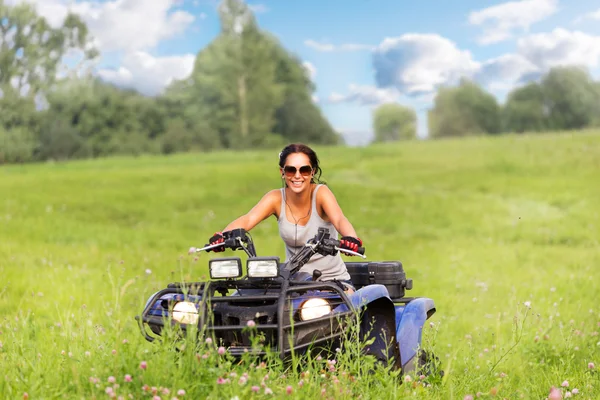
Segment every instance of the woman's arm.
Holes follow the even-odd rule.
[[[249,231],[256,226],[256,225],[270,216],[276,213],[276,207],[279,197],[277,189],[267,192],[255,206],[246,214],[239,217],[227,225],[223,231],[228,231],[233,229],[242,228]]]
[[[349,236],[357,238],[358,237],[352,225],[345,216],[334,195],[330,189],[327,186],[323,185],[317,193],[317,201],[320,201],[322,207],[327,217],[332,223],[341,236]]]

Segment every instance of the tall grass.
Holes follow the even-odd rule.
[[[600,384],[596,366],[600,361],[600,310],[598,306],[600,273],[600,134],[589,132],[557,135],[513,136],[376,145],[365,148],[317,148],[325,178],[364,242],[370,260],[401,260],[415,287],[408,295],[433,297],[438,310],[424,328],[425,344],[440,357],[446,374],[441,382],[410,376],[401,385],[390,370],[369,374],[356,367],[369,362],[343,348],[334,360],[298,360],[300,368],[288,369],[273,358],[265,365],[249,358],[238,365],[216,345],[203,343],[179,353],[168,343],[147,343],[140,334],[134,316],[140,313],[148,297],[171,281],[206,279],[209,255],[187,256],[188,247],[204,245],[212,234],[254,205],[266,190],[279,187],[276,152],[265,151],[192,154],[163,157],[120,158],[0,168],[0,307],[0,398],[153,398],[261,398],[293,396],[299,398],[417,398],[462,399],[466,397],[545,399],[556,386],[564,397],[600,398]],[[260,255],[284,255],[275,220],[270,219],[251,231]]]

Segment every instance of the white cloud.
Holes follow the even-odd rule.
[[[62,23],[69,9],[81,16],[86,23],[100,51],[113,51],[123,50],[127,51],[146,50],[154,47],[162,40],[172,38],[184,32],[194,20],[194,16],[187,12],[173,9],[177,4],[177,0],[115,0],[103,2],[91,1],[72,2],[68,0],[9,0],[9,4],[28,2],[35,6],[39,14],[45,17],[51,25],[58,26]]]
[[[469,22],[474,25],[482,26],[484,30],[483,35],[479,37],[478,41],[482,44],[489,44],[503,41],[512,37],[514,31],[521,30],[526,32],[531,25],[544,19],[552,15],[558,11],[558,0],[523,0],[519,1],[512,1],[500,4],[469,13]]]
[[[509,90],[528,77],[539,74],[540,70],[539,66],[534,64],[521,54],[504,54],[504,55],[488,60],[482,64],[480,68],[473,78],[480,83],[486,85],[493,90]]]
[[[377,105],[397,101],[399,95],[398,91],[393,88],[377,88],[373,86],[350,84],[349,87],[348,93],[344,95],[334,92],[329,96],[328,101],[331,103],[356,102],[362,105]]]
[[[480,68],[480,64],[474,61],[470,52],[458,49],[453,42],[436,34],[416,34],[412,33],[393,38],[386,38],[376,49],[373,56],[373,61],[377,86],[383,88],[395,88],[400,92],[412,96],[431,92],[441,85],[455,82],[463,76],[471,76]]]
[[[311,63],[307,61],[306,61],[302,64],[303,66],[307,72],[311,80],[314,80],[315,76],[316,78],[317,71],[315,66]]]
[[[310,47],[318,51],[324,52],[343,51],[351,51],[372,50],[374,47],[370,45],[352,43],[348,43],[339,45],[335,45],[327,43],[322,43],[309,39],[304,41],[304,44],[308,47]]]
[[[593,68],[600,65],[600,36],[595,36],[580,32],[558,28],[550,32],[527,35],[517,40],[515,53],[509,53],[481,62],[474,60],[469,52],[458,49],[454,43],[437,35],[406,34],[400,37],[385,39],[377,48],[373,56],[376,83],[379,88],[393,88],[404,95],[415,97],[433,93],[441,85],[456,84],[461,77],[473,79],[484,85],[491,90],[508,90],[515,86],[539,77],[553,67],[567,65],[579,65]],[[350,96],[335,94],[332,100],[337,101]]]
[[[191,54],[187,54],[182,56],[160,57],[155,57],[143,51],[130,52],[124,57],[122,65],[116,69],[101,69],[98,73],[101,78],[109,82],[121,87],[133,88],[146,95],[152,96],[161,93],[164,88],[175,79],[183,79],[189,76],[192,72],[195,60],[195,55]]]
[[[594,36],[578,31],[571,31],[561,28],[556,28],[552,32],[535,34],[519,39],[517,43],[517,52],[541,70],[544,71],[556,66],[573,65],[581,65],[589,67],[595,67],[599,65],[600,57],[600,36]]]
[[[579,23],[587,19],[595,20],[600,21],[600,9],[598,9],[598,10],[587,13],[576,18],[573,22],[575,23]]]

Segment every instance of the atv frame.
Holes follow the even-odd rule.
[[[248,256],[247,264],[252,260],[277,266],[277,273],[270,277],[241,276],[242,267],[240,257],[224,257],[212,259],[210,263],[228,263],[239,268],[237,277],[220,279],[211,276],[209,281],[186,283],[175,282],[150,296],[141,314],[136,317],[143,336],[151,342],[157,338],[149,333],[160,336],[165,324],[187,328],[188,324],[194,324],[202,335],[211,337],[219,344],[226,347],[231,355],[238,357],[249,351],[264,356],[266,351],[253,349],[248,326],[261,334],[264,346],[276,351],[282,359],[287,359],[292,353],[301,354],[310,351],[331,351],[339,346],[351,325],[359,324],[360,340],[374,340],[365,351],[380,361],[402,369],[403,373],[423,367],[427,354],[421,350],[423,325],[436,311],[434,301],[429,298],[413,298],[404,296],[406,290],[412,289],[412,279],[406,279],[401,262],[345,262],[356,290],[353,294],[346,291],[347,287],[337,281],[320,281],[321,272],[315,269],[312,274],[298,271],[315,254],[334,255],[341,251],[366,258],[362,247],[357,253],[340,248],[340,242],[329,237],[329,232],[323,229],[286,263],[280,263],[278,257],[257,257],[251,236],[243,228],[227,232],[224,243],[189,249],[191,253],[210,250],[218,246],[234,250],[244,250]],[[191,318],[187,320],[175,319],[175,306],[183,301],[192,309],[180,314]]]

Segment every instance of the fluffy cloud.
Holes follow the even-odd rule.
[[[491,89],[510,89],[516,84],[521,83],[529,78],[539,76],[540,68],[534,64],[521,54],[506,54],[499,57],[491,59],[483,63],[473,78],[480,83],[486,85]]]
[[[458,49],[453,42],[436,34],[406,34],[396,38],[386,38],[375,50],[373,56],[376,84],[381,88],[395,88],[406,95],[418,95],[432,92],[440,85],[455,82],[462,76],[469,76],[473,74],[480,68],[480,64],[474,61],[470,52]]]
[[[482,26],[484,31],[483,35],[478,39],[481,44],[489,44],[499,42],[511,38],[514,31],[518,30],[527,31],[531,25],[544,19],[557,12],[558,8],[557,4],[559,0],[523,0],[507,2],[470,13],[469,18],[469,22],[474,25]]]
[[[96,0],[86,0],[75,2],[68,0],[8,0],[9,5],[26,2],[34,5],[38,13],[46,18],[51,25],[55,27],[61,25],[69,10],[81,16],[86,23],[97,47],[103,55],[112,51],[122,55],[122,65],[114,69],[100,69],[97,74],[105,80],[123,87],[135,88],[145,94],[152,95],[159,93],[164,87],[174,79],[180,79],[189,75],[193,68],[194,56],[190,54],[168,57],[155,57],[147,52],[158,45],[161,41],[172,38],[185,32],[195,18],[189,13],[175,9],[182,0],[110,0],[101,2]]]
[[[397,38],[387,38],[377,48],[373,56],[376,83],[379,88],[388,89],[393,88],[403,94],[413,97],[434,92],[441,85],[456,83],[462,77],[471,78],[485,85],[490,89],[509,89],[514,86],[537,78],[552,67],[564,65],[580,65],[588,67],[597,67],[600,63],[600,36],[595,36],[580,32],[558,28],[550,32],[528,35],[517,40],[515,53],[510,53],[481,62],[474,60],[469,52],[458,49],[454,43],[437,35],[427,35],[407,34]],[[338,94],[333,100],[342,99]]]
[[[177,0],[115,0],[103,2],[91,1],[72,2],[67,0],[8,0],[9,4],[28,2],[35,6],[39,14],[45,16],[51,25],[56,26],[61,24],[69,10],[81,16],[86,23],[100,51],[109,51],[122,50],[129,51],[150,49],[155,46],[162,40],[171,38],[184,32],[196,17],[186,12],[172,9],[177,5]]]
[[[399,95],[398,91],[392,88],[378,88],[367,85],[362,85],[350,84],[349,87],[348,93],[344,95],[334,92],[329,96],[328,101],[331,103],[352,102],[356,102],[362,105],[377,105],[385,103],[397,101]]]
[[[599,20],[600,22],[600,9],[599,8],[598,10],[591,12],[583,16],[582,19],[586,19]]]
[[[135,51],[127,54],[123,59],[122,65],[116,69],[101,69],[98,73],[102,79],[121,87],[133,88],[144,94],[152,96],[160,93],[164,87],[171,83],[175,79],[183,79],[189,76],[192,72],[195,60],[195,55],[189,54],[181,56],[161,57],[155,57],[143,51]]]
[[[349,51],[372,50],[373,46],[361,44],[350,43],[338,45],[335,45],[327,43],[323,43],[319,42],[309,39],[304,41],[305,45],[314,49],[318,51],[324,52],[343,51]]]
[[[581,65],[589,67],[597,67],[600,60],[600,36],[594,36],[578,31],[571,31],[561,28],[556,28],[552,32],[535,34],[519,39],[517,43],[517,52],[540,69],[544,71],[552,67],[563,65]]]
[[[307,61],[306,61],[302,64],[303,66],[307,72],[311,80],[315,80],[314,79],[316,76],[317,71],[315,66],[311,63]]]

